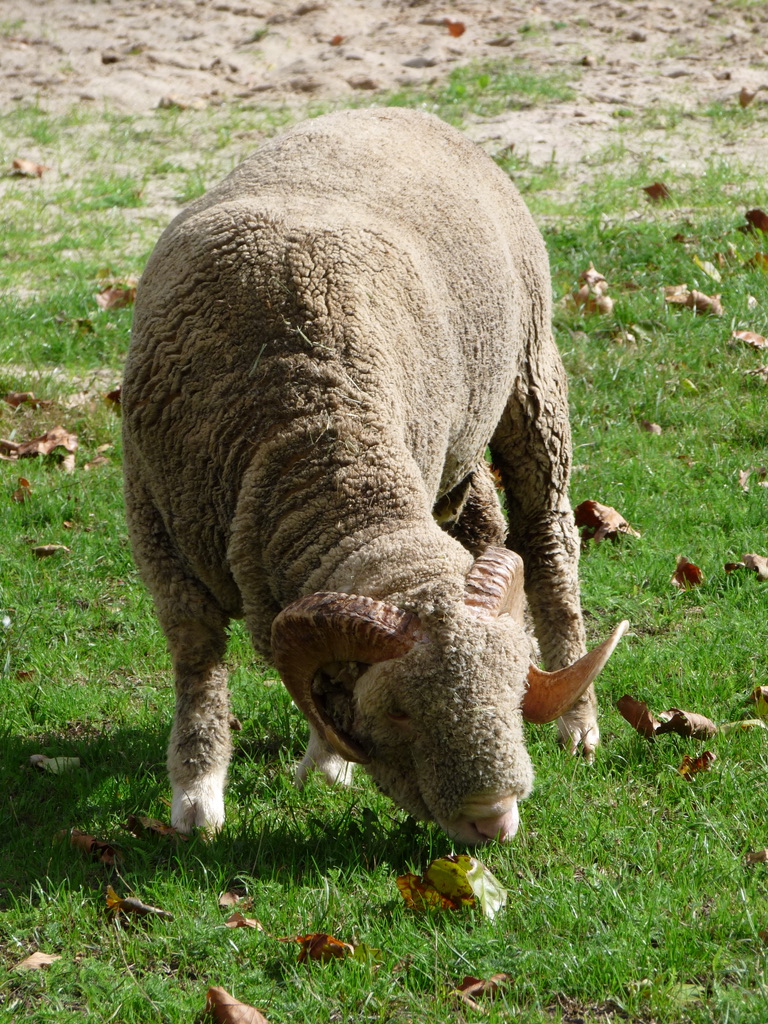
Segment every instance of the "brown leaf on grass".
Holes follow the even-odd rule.
[[[48,408],[54,403],[50,400],[44,400],[36,398],[33,392],[11,392],[5,395],[5,402],[15,408],[23,404],[28,404],[34,408]]]
[[[763,849],[761,850],[747,853],[745,858],[747,866],[759,863],[768,863],[768,849]]]
[[[638,700],[626,693],[617,703],[617,708],[622,716],[643,736],[647,739],[653,739],[660,724],[643,701]]]
[[[648,420],[643,419],[639,421],[641,429],[655,435],[659,435],[663,432],[661,426]]]
[[[61,544],[46,544],[44,545],[38,545],[31,548],[31,551],[34,556],[38,558],[44,558],[53,556],[61,552],[71,553],[71,549],[65,545]]]
[[[703,575],[702,571],[698,566],[691,562],[684,556],[678,556],[677,565],[675,570],[670,579],[671,584],[681,590],[686,590],[699,585],[703,582]]]
[[[760,719],[768,721],[768,686],[760,686],[755,688],[751,696],[757,707],[757,713]]]
[[[205,1013],[213,1017],[217,1024],[268,1024],[267,1019],[258,1009],[237,1000],[222,987],[210,987],[207,993]]]
[[[768,214],[759,208],[755,208],[746,212],[745,217],[747,221],[747,225],[741,230],[750,231],[759,231],[768,233]]]
[[[594,268],[591,262],[589,267],[578,276],[581,285],[562,301],[569,308],[584,308],[587,312],[598,313],[606,315],[611,313],[613,309],[613,300],[607,295],[608,284],[604,276]]]
[[[704,751],[703,753],[694,758],[687,754],[683,758],[682,764],[678,767],[678,772],[686,778],[690,780],[693,776],[701,772],[709,770],[712,764],[716,759],[716,755],[712,752],[708,751]]]
[[[224,909],[230,907],[238,905],[243,909],[249,909],[253,903],[252,897],[248,896],[242,896],[232,891],[228,891],[221,894],[218,901],[218,906]]]
[[[49,167],[25,158],[14,158],[12,162],[11,169],[12,174],[18,176],[34,177],[41,178],[44,172],[51,169]]]
[[[443,22],[452,37],[460,37],[466,31],[466,27],[464,23],[460,21],[454,21],[446,17]]]
[[[454,989],[452,994],[474,1010],[485,1012],[483,1007],[477,1001],[477,997],[487,996],[492,999],[496,997],[501,987],[507,985],[511,982],[511,976],[505,973],[498,973],[493,975],[488,979],[480,979],[473,976],[465,976],[461,984]]]
[[[67,453],[61,463],[66,472],[74,471],[74,456],[78,446],[77,435],[71,434],[61,426],[55,426],[38,437],[19,443],[0,438],[0,458],[10,461],[17,459],[51,455],[60,448]]]
[[[87,856],[96,861],[112,866],[118,861],[122,859],[122,855],[117,847],[107,842],[98,839],[77,829],[73,828],[70,834],[71,845]]]
[[[137,898],[133,897],[120,898],[111,885],[108,885],[106,898],[108,918],[118,923],[122,918],[129,918],[133,916],[144,917],[157,917],[167,920],[173,920],[173,915],[167,911],[145,904]]]
[[[97,454],[93,459],[86,462],[83,466],[83,471],[90,471],[101,466],[110,464],[109,458],[101,454]]]
[[[101,309],[105,310],[121,308],[130,305],[135,301],[136,291],[136,287],[108,286],[96,294],[95,299],[97,304]]]
[[[665,286],[664,290],[666,303],[683,305],[697,312],[720,316],[724,314],[724,310],[720,301],[721,297],[719,293],[710,296],[696,290],[690,290],[684,285]]]
[[[671,197],[669,190],[663,182],[654,182],[653,184],[643,187],[643,191],[647,194],[651,202],[659,202],[667,200]]]
[[[19,487],[12,494],[11,499],[16,502],[22,503],[30,499],[32,495],[32,488],[29,480],[23,477],[18,478]]]
[[[301,947],[297,962],[302,963],[308,960],[317,960],[323,962],[327,962],[333,959],[340,959],[355,953],[354,945],[339,940],[327,933],[311,933],[303,936],[294,936],[280,937],[278,941],[287,942],[297,942]]]
[[[248,918],[238,911],[234,911],[231,915],[224,923],[226,927],[233,928],[238,928],[242,927],[251,928],[264,932],[263,924],[255,918]]]
[[[640,533],[631,527],[623,517],[612,507],[603,505],[593,500],[588,499],[579,504],[574,510],[575,523],[577,527],[582,527],[582,541],[594,539],[597,544],[604,538],[615,539],[621,534],[640,537]]]
[[[750,105],[756,96],[758,90],[751,90],[745,86],[743,86],[740,91],[739,96],[739,104],[741,108],[745,108]]]
[[[170,838],[179,839],[185,842],[189,837],[185,834],[180,832],[174,827],[155,818],[141,815],[129,814],[124,824],[125,828],[139,838],[148,833]]]
[[[48,965],[62,958],[59,954],[50,954],[37,951],[15,965],[12,969],[24,971],[29,970],[36,970]]]
[[[656,734],[675,733],[683,737],[698,739],[707,739],[717,734],[718,728],[714,722],[705,716],[676,708],[672,708],[660,715],[663,721],[656,727]]]
[[[76,769],[80,767],[80,759],[77,757],[68,757],[64,756],[50,757],[43,754],[34,754],[29,756],[29,763],[42,771],[46,771],[52,774],[61,774]]]
[[[741,341],[752,347],[759,349],[764,349],[768,348],[768,339],[762,335],[746,330],[733,330],[731,336],[731,342]]]

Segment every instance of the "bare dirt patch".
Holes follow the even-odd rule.
[[[580,161],[609,144],[623,118],[636,118],[637,131],[626,133],[642,153],[655,146],[682,169],[695,169],[714,154],[707,123],[685,132],[685,147],[663,121],[651,126],[637,116],[673,108],[692,117],[713,103],[738,108],[741,90],[756,94],[751,103],[768,107],[768,4],[746,0],[637,3],[617,0],[541,0],[536,4],[468,0],[450,7],[425,0],[330,0],[226,2],[207,0],[96,0],[90,4],[61,0],[4,0],[1,20],[0,111],[31,101],[56,113],[80,104],[143,113],[166,103],[200,108],[230,102],[291,107],[298,115],[311,104],[365,101],[405,87],[437,87],[455,67],[474,61],[519,60],[519,67],[542,75],[566,74],[574,90],[570,98],[539,100],[468,125],[469,134],[492,149],[513,145],[536,164],[551,161],[569,165],[577,176]],[[766,133],[735,132],[733,138],[716,143],[723,155],[768,166]]]

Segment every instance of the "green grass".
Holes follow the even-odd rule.
[[[604,743],[592,767],[559,752],[551,727],[528,729],[538,781],[512,845],[486,848],[481,856],[509,891],[508,907],[491,923],[477,913],[416,915],[404,909],[393,880],[452,848],[437,828],[414,824],[362,779],[341,794],[314,782],[300,795],[289,782],[307,730],[276,677],[255,659],[239,624],[231,633],[233,709],[244,725],[235,738],[226,828],[215,841],[136,838],[122,824],[132,812],[168,819],[165,750],[173,698],[165,646],[132,564],[121,507],[119,418],[101,398],[118,379],[130,329],[130,309],[100,311],[93,299],[107,274],[120,280],[139,273],[157,235],[181,202],[208,187],[288,116],[235,107],[207,112],[162,111],[143,118],[80,112],[58,118],[30,106],[0,118],[0,166],[27,154],[53,167],[40,179],[0,179],[6,223],[0,251],[0,392],[30,389],[56,403],[49,410],[0,405],[0,437],[25,440],[60,422],[80,438],[76,470],[66,475],[53,456],[0,467],[0,1021],[179,1022],[199,1019],[209,985],[222,985],[271,1020],[442,1024],[480,1016],[457,1006],[449,992],[465,976],[509,972],[513,981],[484,1017],[490,1022],[632,1021],[763,1024],[768,1017],[768,866],[745,867],[744,853],[768,846],[768,733],[757,731],[713,738],[706,746],[718,755],[711,771],[686,782],[676,767],[703,745],[670,736],[648,745],[618,716],[614,701],[628,691],[660,711],[678,705],[725,722],[751,717],[750,691],[765,682],[768,585],[722,568],[748,550],[768,554],[768,488],[738,486],[738,470],[768,464],[767,383],[747,372],[768,361],[764,353],[728,344],[734,327],[768,334],[768,276],[748,262],[768,241],[739,232],[746,208],[768,205],[768,192],[751,168],[714,159],[700,176],[659,167],[650,155],[628,170],[618,149],[591,163],[587,184],[563,198],[564,173],[503,154],[500,163],[521,182],[550,249],[555,300],[569,293],[590,261],[607,277],[616,308],[607,318],[556,305],[555,327],[570,376],[575,453],[573,503],[592,498],[617,508],[643,536],[585,548],[581,570],[588,631],[593,642],[624,616],[633,626],[599,683]],[[456,119],[499,109],[524,94],[523,84],[501,88],[497,67],[457,71],[444,89],[401,97]],[[297,964],[297,946],[277,939],[318,930],[382,950],[376,963]],[[118,930],[106,920],[106,884],[174,913],[174,919]],[[664,304],[662,286],[679,282],[723,296],[724,317],[708,317]],[[226,929],[217,895],[232,886],[249,895],[266,932]],[[75,827],[118,844],[123,856],[115,870],[81,855],[61,833]],[[680,594],[668,582],[680,553],[703,567],[704,585]],[[81,768],[64,775],[39,774],[28,765],[32,753],[81,758]],[[16,973],[12,966],[37,948],[62,958],[40,972]],[[657,207],[640,190],[658,177],[668,183],[673,199]],[[45,542],[71,549],[41,561],[30,549]],[[716,284],[693,258],[717,263],[727,253]],[[28,502],[11,500],[22,475],[33,487]],[[105,443],[108,464],[84,470]],[[661,436],[640,430],[643,418],[662,425]],[[710,117],[717,130],[729,131],[729,117]]]

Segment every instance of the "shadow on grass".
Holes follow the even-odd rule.
[[[238,735],[228,810],[229,820],[222,832],[211,840],[199,833],[186,839],[146,834],[137,838],[124,825],[129,814],[147,814],[168,821],[170,790],[165,769],[166,730],[119,728],[110,732],[79,736],[47,734],[42,742],[7,734],[0,739],[0,910],[39,885],[52,890],[65,881],[72,887],[104,887],[113,869],[78,852],[68,840],[73,827],[117,846],[121,857],[115,872],[137,883],[179,872],[205,886],[211,873],[224,886],[241,877],[312,882],[331,870],[345,872],[386,863],[399,871],[430,853],[432,828],[416,823],[371,791],[327,794],[325,788],[298,793],[292,786],[285,759],[302,754],[300,741]],[[43,752],[50,756],[80,758],[80,767],[56,775],[31,766],[30,755]],[[243,795],[253,793],[252,807]]]

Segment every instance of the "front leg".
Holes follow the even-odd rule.
[[[306,753],[297,767],[294,776],[294,782],[298,789],[302,789],[306,783],[310,770],[318,770],[329,785],[338,785],[346,787],[351,784],[353,776],[353,764],[347,761],[331,748],[320,736],[314,727],[310,725],[310,737]]]
[[[203,623],[186,623],[168,629],[167,633],[173,657],[176,682],[176,709],[168,750],[167,764],[173,791],[171,822],[181,832],[188,833],[195,827],[203,827],[213,831],[220,829],[224,821],[224,790],[231,751],[229,701],[226,669],[222,661],[225,644],[224,629],[213,630]]]
[[[517,380],[491,443],[492,459],[500,471],[505,489],[509,527],[507,546],[518,552],[524,561],[526,593],[545,667],[549,671],[568,666],[586,653],[585,631],[582,618],[578,577],[579,539],[568,498],[571,452],[566,380],[563,368],[553,340],[548,334]],[[561,741],[572,753],[581,749],[590,760],[599,741],[596,695],[592,686],[558,722]]]

